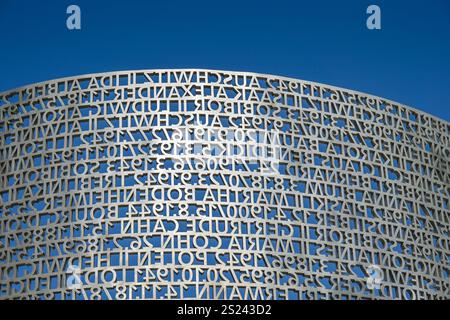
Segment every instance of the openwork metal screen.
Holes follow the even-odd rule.
[[[204,70],[144,70],[95,74],[43,82],[0,94],[0,298],[57,299],[394,299],[449,298],[449,223],[450,123],[388,100],[353,91],[295,79],[251,73]]]

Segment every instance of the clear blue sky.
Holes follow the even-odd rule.
[[[22,0],[0,0],[0,91],[39,81],[87,73],[119,70],[165,68],[203,68],[250,71],[281,75],[330,84],[374,94],[409,105],[449,120],[450,116],[450,0],[400,1],[363,0],[253,1],[240,0],[212,1],[129,0],[125,1],[47,0],[36,1]],[[80,5],[82,12],[82,31],[70,31],[66,29],[66,7],[71,4]],[[371,31],[366,28],[366,9],[369,4],[378,4],[382,11],[382,31]]]

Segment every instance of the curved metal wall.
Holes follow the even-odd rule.
[[[357,299],[449,299],[449,227],[450,123],[386,99],[353,91],[301,80],[253,73],[204,70],[143,70],[94,74],[38,83],[0,94],[0,298],[51,299]]]

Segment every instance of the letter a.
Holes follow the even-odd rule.
[[[377,29],[381,29],[381,11],[379,6],[375,5],[370,5],[367,9],[366,14],[371,14],[367,19],[366,24],[368,29],[370,30]]]
[[[66,25],[69,30],[73,30],[75,29],[80,30],[81,28],[81,11],[79,6],[75,5],[71,5],[67,7],[66,13],[71,15],[67,18],[66,23]]]

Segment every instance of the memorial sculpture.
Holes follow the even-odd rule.
[[[302,80],[256,73],[187,69],[183,70],[143,70],[93,74],[47,81],[0,93],[0,299],[449,299],[449,247],[450,123],[402,104],[368,94]]]

